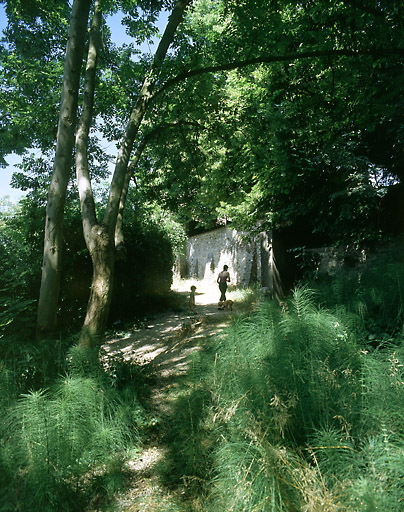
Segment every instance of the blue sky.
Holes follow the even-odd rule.
[[[15,200],[21,197],[21,191],[10,188],[10,181],[13,170],[13,165],[19,162],[20,158],[15,155],[10,155],[6,157],[6,161],[10,166],[6,168],[0,168],[0,197],[8,195],[10,199]],[[6,25],[6,17],[4,5],[0,3],[0,30],[2,33]]]
[[[17,201],[23,194],[23,192],[19,190],[11,188],[10,183],[11,177],[14,169],[14,165],[20,162],[21,158],[17,155],[12,154],[5,157],[8,167],[4,168],[0,168],[0,197],[9,196],[10,200]],[[125,28],[121,25],[122,13],[118,13],[107,18],[107,23],[111,29],[112,39],[117,45],[121,45],[123,43],[133,41],[126,35]],[[0,31],[2,32],[6,26],[6,18],[4,5],[0,3]],[[167,19],[169,13],[163,12],[160,17],[158,24],[161,33],[163,32]],[[139,48],[144,52],[149,52],[153,53],[155,49],[156,41],[151,46],[146,43]],[[111,147],[109,146],[109,151]]]

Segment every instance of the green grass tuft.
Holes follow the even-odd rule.
[[[71,372],[56,382],[50,389],[33,391],[24,394],[16,401],[3,405],[0,425],[2,440],[0,447],[0,483],[3,491],[0,497],[0,510],[17,510],[32,511],[45,510],[49,512],[63,510],[67,511],[83,510],[88,502],[101,492],[104,502],[110,498],[124,479],[123,463],[126,450],[138,445],[146,416],[134,390],[130,393],[112,385],[112,380],[98,364],[97,372],[95,362],[76,352],[70,359]]]

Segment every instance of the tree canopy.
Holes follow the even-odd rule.
[[[191,52],[199,30],[212,34],[208,40],[202,40],[190,59],[190,70],[169,81],[163,88],[160,108],[153,121],[157,126],[162,110],[167,113],[164,122],[170,129],[159,133],[160,143],[150,148],[145,159],[143,181],[152,193],[173,206],[175,202],[185,216],[206,225],[224,216],[248,228],[264,221],[268,228],[310,218],[310,230],[329,234],[327,242],[344,240],[358,241],[376,234],[378,228],[375,213],[389,185],[398,181],[402,166],[402,126],[399,113],[402,108],[403,52],[400,31],[400,3],[385,5],[360,5],[354,2],[289,3],[285,2],[262,4],[248,3],[249,16],[242,16],[247,3],[242,3],[209,13],[209,2],[199,2],[194,17],[201,21],[192,23],[192,15],[183,31]]]
[[[201,0],[194,1],[106,0],[87,5],[92,20],[98,8],[101,18],[95,57],[91,62],[92,32],[77,28],[85,43],[78,70],[77,101],[67,118],[76,134],[75,162],[66,159],[67,202],[79,189],[84,226],[93,226],[85,236],[91,254],[95,227],[104,230],[111,246],[124,243],[119,231],[126,197],[155,204],[174,214],[185,225],[204,229],[231,220],[234,225],[252,230],[297,227],[296,245],[307,235],[322,243],[369,243],[377,241],[386,227],[385,219],[394,220],[385,200],[393,193],[399,196],[404,163],[402,114],[404,81],[403,10],[402,1],[350,0],[312,2]],[[15,175],[15,183],[31,191],[30,198],[43,201],[49,187],[47,220],[53,218],[48,207],[55,198],[55,185],[60,183],[54,151],[62,139],[58,120],[61,90],[72,91],[66,83],[66,65],[75,13],[68,1],[5,1],[8,24],[1,43],[0,156],[12,152],[25,155],[21,171]],[[102,142],[117,145],[118,155],[109,193],[93,206],[93,188],[105,179],[110,158]],[[107,14],[122,12],[128,42],[119,47],[112,43]],[[138,45],[158,35],[157,19],[163,9],[171,13],[154,56],[140,51]],[[62,227],[66,191],[61,190],[57,200],[59,211],[53,225]],[[29,154],[32,148],[41,153],[38,159]],[[72,150],[64,148],[60,154],[67,158]],[[73,177],[73,168],[77,168],[78,188]],[[89,87],[89,67],[95,75]],[[134,195],[127,191],[130,176]],[[56,245],[49,240],[44,253]],[[82,139],[75,118],[83,127]]]

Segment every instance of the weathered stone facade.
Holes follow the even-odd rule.
[[[181,278],[194,278],[211,284],[216,282],[217,277],[224,265],[228,265],[232,285],[246,287],[256,284],[265,293],[279,300],[284,299],[302,275],[302,268],[320,273],[331,273],[342,266],[352,266],[364,261],[366,257],[365,253],[346,248],[340,249],[325,247],[314,249],[305,249],[298,259],[292,245],[282,233],[264,231],[253,237],[244,232],[237,231],[228,225],[208,232],[190,237],[187,242],[183,256],[176,263],[175,274]]]
[[[254,283],[272,289],[272,246],[270,236],[266,231],[251,239],[247,233],[238,231],[228,226],[190,237],[187,243],[185,253],[177,265],[177,273],[182,278],[188,278],[193,277],[215,283],[218,273],[222,270],[224,265],[228,265],[232,284],[239,286],[248,286]]]

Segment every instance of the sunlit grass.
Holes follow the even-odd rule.
[[[339,315],[316,305],[315,296],[306,287],[295,291],[286,308],[280,309],[277,303],[262,303],[251,317],[235,319],[227,335],[218,340],[216,358],[211,382],[213,397],[210,413],[211,433],[216,440],[212,466],[211,494],[208,500],[209,510],[260,511],[303,510],[360,512],[374,510],[400,511],[403,503],[404,491],[400,474],[404,428],[401,418],[404,382],[402,341],[398,340],[391,346],[378,351],[366,350],[356,330],[351,330],[352,316]]]
[[[84,509],[85,505],[96,495],[103,495],[104,500],[110,498],[124,479],[123,463],[126,451],[139,444],[142,427],[146,419],[133,388],[131,395],[118,391],[112,380],[100,367],[95,372],[92,364],[83,371],[83,359],[77,362],[77,353],[73,353],[70,374],[56,381],[52,389],[33,391],[24,394],[15,402],[2,409],[0,459],[0,481],[2,488],[0,510],[49,511]]]

